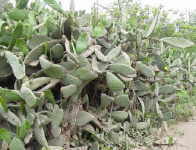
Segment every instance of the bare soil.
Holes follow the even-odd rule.
[[[161,148],[155,150],[188,150],[196,150],[196,116],[194,112],[194,117],[192,117],[189,121],[185,122],[181,122],[176,124],[176,125],[171,126],[167,132],[168,137],[169,136],[172,136],[175,140],[175,144],[171,146],[165,145],[159,147]]]
[[[172,135],[175,139],[176,137],[176,144],[173,145],[175,146],[168,147],[165,150],[196,150],[196,117],[191,120],[187,122],[180,123],[176,125],[169,129],[169,132],[170,130]]]
[[[148,148],[144,148],[134,149],[137,150],[196,150],[196,119],[196,115],[194,115],[195,117],[194,117],[187,122],[183,122],[177,123],[177,124],[170,127],[169,127],[168,131],[162,134],[163,135],[159,137],[161,138],[159,139],[164,138],[167,136],[169,136],[173,137],[174,140],[175,138],[175,144],[171,145],[164,144],[150,149]]]

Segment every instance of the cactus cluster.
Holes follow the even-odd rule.
[[[74,17],[70,14],[65,22],[73,22],[67,24],[59,29],[56,27],[47,34],[39,34],[39,32],[27,38],[26,42],[29,52],[23,54],[17,46],[17,39],[21,39],[20,34],[25,26],[19,21],[14,30],[9,45],[5,45],[0,51],[0,133],[8,135],[1,144],[8,146],[10,150],[25,150],[25,144],[27,149],[57,150],[77,148],[86,150],[88,147],[94,150],[98,147],[97,142],[105,145],[116,145],[120,147],[128,141],[133,141],[132,137],[123,133],[122,128],[128,132],[132,127],[140,130],[148,128],[151,120],[144,117],[147,112],[156,112],[161,122],[165,123],[160,104],[176,99],[175,91],[187,86],[194,86],[196,80],[194,74],[189,74],[189,82],[185,82],[178,73],[187,74],[187,72],[182,73],[183,64],[175,63],[172,59],[168,63],[175,72],[171,70],[162,69],[160,62],[157,58],[161,59],[160,55],[149,56],[154,53],[148,48],[154,45],[162,45],[155,50],[162,52],[164,46],[169,48],[168,44],[180,48],[184,48],[192,45],[193,43],[184,39],[170,38],[164,38],[160,40],[151,39],[150,36],[154,29],[159,15],[156,15],[148,31],[144,32],[139,30],[134,34],[119,28],[117,25],[100,25],[98,24],[91,28],[85,24],[79,22],[86,14],[79,15]],[[8,14],[11,20],[15,21],[28,19],[23,9],[13,8]],[[194,72],[196,65],[195,60],[190,60],[189,71]],[[85,134],[96,141],[91,143],[85,143]],[[64,32],[65,28],[70,29],[72,34],[71,38]],[[54,34],[60,30],[60,34],[57,39]],[[61,7],[55,7],[55,10],[62,12]],[[146,61],[146,57],[152,58],[152,61]],[[140,117],[137,117],[137,112],[140,112]],[[7,81],[12,79],[13,83]],[[179,83],[174,81],[179,79]]]

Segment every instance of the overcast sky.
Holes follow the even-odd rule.
[[[182,10],[191,9],[191,10],[196,9],[196,0],[138,0],[140,1],[144,4],[152,5],[153,6],[157,6],[161,4],[163,4],[166,8],[170,9],[170,8],[174,9],[178,9]],[[76,6],[75,6],[77,10],[90,10],[93,5],[93,4],[95,0],[75,0]],[[111,3],[115,1],[116,0],[98,0],[101,5],[107,6]],[[69,4],[70,0],[60,0],[62,3],[64,8],[67,9],[69,8]]]
[[[162,4],[168,8],[179,9],[183,10],[186,9],[196,9],[196,0],[140,0],[147,4],[156,5],[154,6],[161,4]]]

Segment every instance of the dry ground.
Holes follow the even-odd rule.
[[[187,122],[181,122],[177,124],[170,127],[166,134],[168,136],[172,136],[175,140],[176,141],[174,145],[173,146],[165,145],[164,145],[149,149],[144,148],[134,149],[137,150],[196,150],[196,116]]]

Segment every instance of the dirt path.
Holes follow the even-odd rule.
[[[176,144],[172,147],[169,149],[174,150],[196,150],[196,118],[192,119],[194,120],[191,120],[188,122],[181,123],[175,126],[171,129],[170,130],[174,132],[175,132]]]
[[[187,122],[181,122],[169,128],[170,129],[166,132],[168,133],[162,133],[162,137],[159,135],[161,141],[162,141],[161,138],[165,139],[165,137],[173,137],[171,138],[175,139],[175,144],[171,146],[172,145],[158,145],[156,148],[156,146],[153,148],[137,148],[133,150],[196,150],[196,113],[193,118]]]
[[[194,118],[187,122],[177,123],[179,124],[175,125],[168,130],[168,135],[170,135],[175,138],[176,142],[173,146],[164,146],[160,147],[160,150],[196,150],[196,117],[194,117]]]

